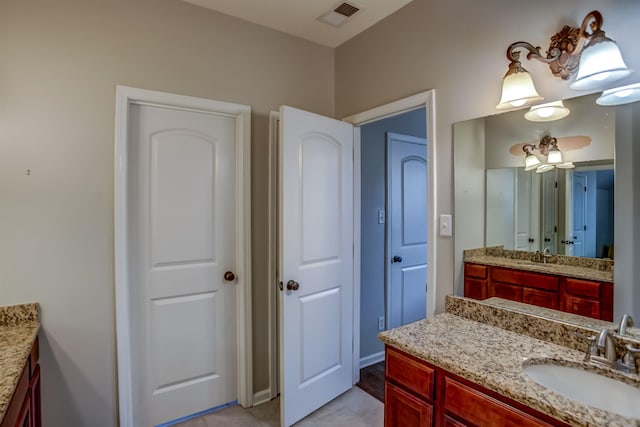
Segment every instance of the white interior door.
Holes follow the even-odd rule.
[[[540,175],[526,171],[522,168],[516,168],[516,195],[514,220],[515,222],[515,250],[532,251],[539,250],[539,179]]]
[[[349,124],[289,107],[283,106],[280,110],[280,161],[279,165],[280,197],[279,221],[280,227],[279,276],[284,288],[280,295],[279,303],[281,399],[281,424],[286,427],[291,425],[352,387],[353,283],[353,127]]]
[[[426,139],[388,132],[387,137],[387,156],[388,216],[387,221],[389,229],[388,253],[387,310],[387,328],[394,328],[426,317],[427,249],[427,180]]]
[[[225,271],[234,271],[235,262],[235,173],[235,122],[233,117],[144,105],[132,105],[130,112],[130,134],[131,144],[129,160],[131,166],[130,201],[132,207],[131,228],[133,234],[131,254],[133,298],[132,357],[134,393],[142,407],[137,409],[135,425],[156,425],[233,401],[237,398],[236,335],[236,292],[234,279],[224,280]]]
[[[573,249],[573,256],[585,256],[585,232],[587,229],[587,175],[578,172],[574,172],[572,182],[572,211],[570,214],[572,221],[572,225],[569,230],[571,234],[568,240],[574,242],[571,245]]]

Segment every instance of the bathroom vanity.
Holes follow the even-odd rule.
[[[631,417],[594,407],[552,391],[532,379],[526,372],[527,366],[543,364],[570,366],[591,371],[595,370],[633,387],[640,388],[640,377],[636,374],[623,374],[612,369],[598,368],[584,361],[586,344],[576,337],[594,332],[593,327],[614,327],[607,322],[595,321],[597,325],[581,326],[561,321],[553,321],[540,316],[457,297],[447,297],[447,312],[425,320],[380,333],[379,338],[386,344],[385,426],[502,426],[507,425],[530,426],[640,426],[640,417]],[[503,307],[511,305],[526,310],[527,305],[510,302]],[[576,316],[573,320],[592,321]],[[638,345],[640,340],[630,340]]]
[[[552,255],[547,263],[544,258],[534,262],[535,255],[529,252],[509,251],[498,248],[484,248],[479,250],[465,251],[464,264],[464,296],[481,300],[493,297],[497,297],[603,320],[613,321],[613,261]]]
[[[0,427],[41,427],[41,401],[38,330],[39,326],[37,304],[26,304],[7,307],[0,307]]]

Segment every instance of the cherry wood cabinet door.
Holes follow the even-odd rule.
[[[559,305],[558,301],[559,297],[556,292],[552,292],[535,289],[523,288],[523,295],[522,302],[525,303],[547,308],[554,309],[558,309]]]
[[[385,396],[384,427],[429,427],[433,425],[433,406],[387,381],[385,384]]]

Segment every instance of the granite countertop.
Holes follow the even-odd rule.
[[[443,313],[430,318],[380,333],[378,338],[383,342],[457,375],[573,426],[640,426],[640,419],[630,419],[582,404],[550,391],[529,378],[523,370],[523,364],[542,362],[578,366],[584,366],[584,353],[579,351],[464,318],[448,313]],[[622,378],[631,383],[637,383],[640,379],[639,375],[627,375]]]
[[[582,279],[613,283],[613,271],[602,271],[594,268],[590,268],[582,266],[548,263],[547,264],[534,262],[528,260],[516,259],[498,256],[486,255],[474,255],[465,257],[465,262],[502,267],[549,274]]]
[[[16,386],[36,338],[39,330],[38,309],[38,304],[26,304],[8,307],[0,307],[0,420],[2,420],[12,397]]]

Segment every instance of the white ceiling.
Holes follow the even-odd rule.
[[[334,27],[317,21],[317,18],[344,2],[340,0],[183,0],[187,2],[211,9],[315,42],[330,47],[336,47],[358,34],[410,2],[412,0],[345,0],[362,9],[352,16],[339,28]]]

